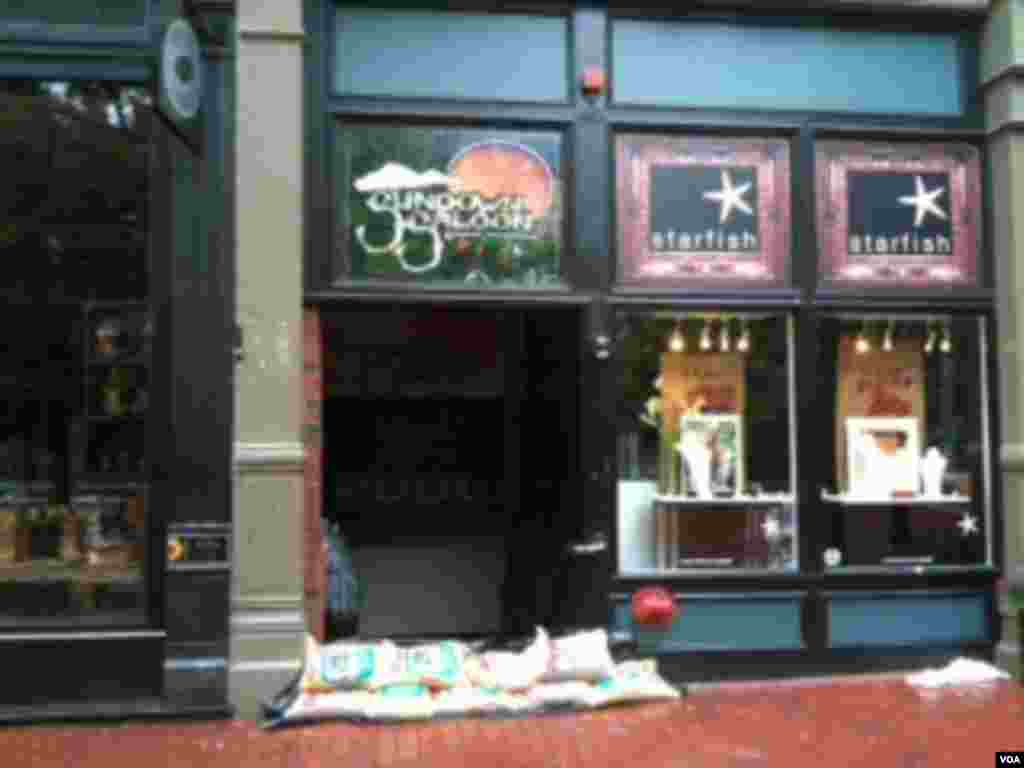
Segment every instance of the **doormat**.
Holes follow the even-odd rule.
[[[636,702],[679,699],[682,693],[659,676],[655,659],[614,661],[609,651],[606,631],[599,629],[552,639],[539,627],[533,640],[523,651],[499,650],[479,652],[465,644],[452,641],[405,647],[389,641],[363,642],[353,640],[323,645],[307,636],[304,670],[264,707],[264,728],[337,720],[365,723],[389,723],[475,717],[506,718],[561,712],[583,711]]]

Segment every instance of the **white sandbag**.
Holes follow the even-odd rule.
[[[521,652],[494,651],[472,656],[467,659],[466,672],[472,684],[479,687],[511,691],[519,691],[528,689],[540,679],[548,668],[550,656],[550,640],[543,628],[537,627],[534,641]]]
[[[578,681],[567,681],[556,683],[539,683],[528,690],[526,694],[531,703],[539,707],[563,706],[567,705],[578,706],[588,706],[592,695],[593,683]]]
[[[369,642],[342,641],[321,646],[312,636],[307,635],[305,667],[301,686],[304,691],[371,690],[386,686],[405,685],[423,685],[433,688],[442,688],[469,685],[464,665],[469,650],[464,644],[452,641],[406,647],[400,647],[389,641]]]
[[[541,682],[586,681],[599,681],[611,677],[615,669],[615,664],[609,651],[607,632],[602,628],[551,639],[548,666],[541,678]]]
[[[932,668],[908,675],[905,681],[911,685],[927,688],[933,688],[954,685],[961,685],[985,683],[1003,679],[1009,679],[1010,675],[998,668],[981,661],[967,658],[959,658],[949,663],[946,667],[937,669]]]
[[[300,688],[306,692],[321,692],[347,690],[363,690],[377,688],[392,682],[393,672],[398,656],[396,645],[387,641],[371,642],[348,642],[344,641],[322,645],[312,636],[307,634],[304,667]]]
[[[365,718],[372,705],[375,693],[365,690],[352,690],[350,691],[336,691],[321,693],[300,691],[284,710],[275,713],[271,721],[272,725],[287,722],[305,722],[344,718]]]
[[[658,675],[656,661],[652,659],[623,662],[616,666],[612,676],[593,685],[589,692],[586,703],[591,707],[602,707],[620,703],[678,699],[682,694]]]
[[[435,713],[434,702],[429,688],[422,685],[390,685],[378,689],[368,699],[365,711],[367,717],[386,720],[403,720],[426,719],[433,717]]]
[[[450,688],[470,685],[466,673],[466,660],[469,654],[468,648],[465,644],[454,641],[442,641],[436,643],[398,648],[389,677],[389,685],[423,685],[432,688]]]
[[[454,716],[466,714],[495,714],[524,712],[536,708],[528,696],[495,689],[469,688],[454,688],[435,692],[434,705],[435,714],[439,716],[444,715]]]

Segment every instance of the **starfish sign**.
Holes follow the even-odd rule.
[[[932,191],[928,191],[921,176],[915,174],[915,195],[909,196],[900,196],[897,201],[901,204],[915,207],[915,215],[914,228],[921,226],[926,215],[931,213],[941,220],[947,220],[947,214],[936,204],[935,200],[945,191],[944,187],[938,187]]]
[[[963,536],[978,532],[977,522],[977,518],[969,514],[965,513],[961,519],[957,524],[961,529]]]
[[[752,215],[753,211],[742,197],[750,188],[753,183],[749,182],[733,188],[731,176],[728,170],[722,170],[721,174],[722,184],[722,189],[703,193],[705,199],[720,203],[720,223],[726,223],[734,207],[747,214]]]

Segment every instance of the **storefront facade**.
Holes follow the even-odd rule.
[[[2,703],[14,718],[56,701],[107,702],[112,712],[225,711],[252,716],[301,666],[305,632],[322,635],[326,584],[321,518],[339,524],[365,589],[361,634],[411,637],[520,635],[533,626],[603,626],[681,681],[894,668],[969,653],[1019,665],[1020,640],[1000,583],[1022,563],[1019,295],[1024,295],[1012,209],[1022,190],[1019,96],[1024,16],[1014,3],[875,4],[800,12],[710,8],[686,14],[579,4],[368,9],[320,0],[261,2],[140,3],[120,16],[88,3],[60,18],[7,4],[3,58],[10,149],[29,179],[66,174],[41,189],[25,180],[9,203],[11,262],[49,265],[12,276],[7,304],[30,322],[10,324],[8,451],[5,654],[26,671],[64,659],[51,690],[33,690],[29,674]],[[187,17],[203,51],[200,121],[175,125],[160,102],[158,45],[168,20]],[[681,612],[669,629],[637,626],[630,601],[645,586],[668,588]],[[104,222],[117,242],[96,246],[81,221]],[[125,254],[115,267],[89,266],[101,251]],[[45,339],[24,333],[44,313]]]

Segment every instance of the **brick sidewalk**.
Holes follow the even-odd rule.
[[[254,724],[240,721],[125,725],[10,728],[0,731],[0,766],[66,766],[70,768],[183,768],[265,766],[296,768],[345,767],[487,768],[624,766],[709,768],[713,766],[818,766],[871,767],[992,766],[995,750],[1024,749],[1024,687],[1014,682],[939,692],[913,690],[897,677],[732,685],[700,689],[679,702],[651,704],[594,712],[498,721],[480,719],[390,726],[362,726],[334,723],[263,732]]]

